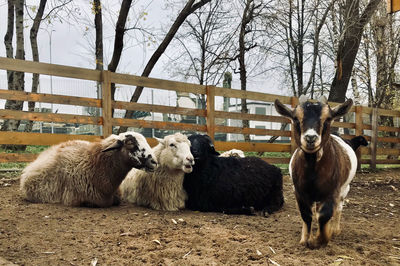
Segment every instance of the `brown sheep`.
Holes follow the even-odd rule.
[[[126,132],[119,135],[112,135],[105,139],[97,142],[91,142],[78,140],[68,141],[51,147],[39,155],[37,159],[28,165],[23,171],[21,176],[20,187],[23,197],[30,202],[47,203],[59,203],[70,206],[106,207],[119,204],[118,187],[129,171],[133,168],[143,168],[149,171],[154,171],[157,164],[153,153],[145,138],[141,134],[133,132]]]

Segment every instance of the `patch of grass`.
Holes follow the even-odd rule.
[[[292,155],[288,152],[265,152],[261,153],[257,152],[244,152],[246,157],[251,156],[260,157],[264,157],[281,158],[290,158],[291,156]]]
[[[32,145],[28,145],[25,150],[21,150],[5,149],[4,148],[0,146],[0,153],[29,153],[36,154],[41,152],[47,149],[48,147],[49,146]]]
[[[21,162],[11,162],[7,163],[0,163],[0,169],[21,169],[25,168],[25,166],[29,163]]]

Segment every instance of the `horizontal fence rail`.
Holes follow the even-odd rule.
[[[24,120],[45,123],[62,123],[74,125],[89,125],[100,126],[102,130],[102,135],[81,135],[0,131],[0,144],[7,145],[53,145],[64,141],[77,139],[93,141],[103,138],[111,134],[116,127],[133,127],[141,130],[145,129],[171,131],[181,131],[189,134],[194,132],[207,133],[213,140],[218,135],[238,134],[255,136],[252,142],[219,141],[215,139],[215,146],[217,150],[223,151],[234,149],[258,153],[262,156],[266,152],[284,154],[280,156],[268,156],[262,158],[270,163],[283,164],[289,163],[291,153],[296,147],[290,127],[290,120],[275,114],[260,114],[235,112],[231,110],[216,110],[216,97],[244,99],[248,101],[262,102],[272,106],[275,98],[292,107],[296,106],[298,99],[293,97],[195,84],[123,74],[51,64],[19,60],[0,57],[0,69],[30,73],[35,73],[53,76],[98,82],[101,86],[101,99],[9,90],[0,87],[0,99],[7,100],[76,106],[100,109],[98,116],[22,111],[0,109],[0,119]],[[359,149],[360,160],[361,164],[369,164],[374,167],[378,164],[400,164],[400,143],[398,121],[400,117],[400,112],[396,111],[359,106],[352,106],[350,113],[352,118],[334,122],[332,126],[343,129],[343,139],[350,139],[355,136],[362,135],[370,142],[370,146]],[[206,105],[204,109],[141,103],[114,100],[111,94],[111,83],[123,85],[143,87],[196,95],[202,95]],[[196,124],[182,121],[158,121],[135,118],[124,118],[114,117],[115,110],[128,110],[196,118]],[[30,162],[36,158],[38,154],[18,153],[0,153],[0,162]],[[246,127],[236,124],[231,125],[226,121],[243,121],[243,120],[280,124],[282,129]],[[265,139],[261,142],[256,141],[256,136],[266,136],[282,138],[279,143],[271,143]],[[154,138],[146,138],[152,147],[158,143]],[[378,124],[379,120],[391,122],[388,124]],[[338,103],[330,103],[332,107]],[[396,120],[398,125],[391,123]],[[199,123],[201,118],[203,122]]]

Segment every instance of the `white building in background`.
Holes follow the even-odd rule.
[[[247,107],[250,114],[280,116],[276,111],[273,103],[259,102],[247,102]],[[281,130],[281,123],[272,122],[264,121],[249,121],[250,128],[262,129],[266,129]],[[227,141],[244,141],[244,137],[243,134],[237,134],[227,133]],[[252,134],[249,138],[253,141],[265,141],[269,140],[272,136],[264,135],[256,135]],[[228,119],[227,126],[236,127],[242,127],[242,120]],[[229,112],[241,112],[241,107],[240,102],[229,106]],[[276,141],[287,142],[291,139],[288,137],[279,137]],[[289,130],[290,126],[289,123],[285,130]]]

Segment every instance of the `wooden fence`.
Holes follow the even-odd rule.
[[[0,99],[84,106],[101,108],[101,116],[92,116],[7,110],[0,110],[0,119],[8,119],[96,125],[102,126],[103,136],[60,134],[14,132],[0,131],[0,144],[43,145],[52,145],[63,141],[75,139],[92,140],[107,136],[112,133],[113,127],[120,126],[139,128],[152,128],[170,130],[193,131],[206,133],[212,137],[217,133],[249,134],[285,137],[290,138],[292,134],[290,130],[265,129],[228,126],[217,122],[217,120],[235,119],[240,120],[263,121],[278,123],[290,123],[287,119],[277,115],[268,115],[246,114],[216,110],[215,105],[215,97],[225,97],[243,99],[272,103],[275,99],[279,99],[282,103],[293,106],[297,105],[297,98],[255,92],[243,91],[212,86],[201,85],[151,78],[80,68],[12,59],[0,57],[0,69],[40,74],[100,82],[102,86],[102,99],[25,92],[0,89]],[[353,134],[346,134],[342,136],[348,139],[356,135],[364,135],[370,143],[369,147],[361,148],[362,158],[361,163],[368,164],[374,167],[378,164],[400,164],[399,156],[400,150],[397,146],[400,142],[399,134],[400,130],[398,126],[384,126],[378,123],[385,117],[392,117],[394,121],[399,119],[400,111],[377,109],[361,106],[353,106],[351,110],[354,114],[354,122],[334,122],[333,126],[350,130]],[[134,86],[205,95],[207,100],[207,109],[186,108],[111,100],[111,83]],[[163,121],[148,121],[140,119],[113,118],[113,109],[136,110],[161,113],[201,117],[205,117],[206,125]],[[287,143],[247,142],[235,142],[215,141],[215,148],[222,151],[237,148],[245,151],[290,153],[296,148],[293,139]],[[37,155],[25,153],[0,153],[0,162],[28,162],[34,160]],[[289,163],[289,157],[269,157],[263,159],[271,163]],[[148,138],[150,145],[156,145],[156,139]]]

